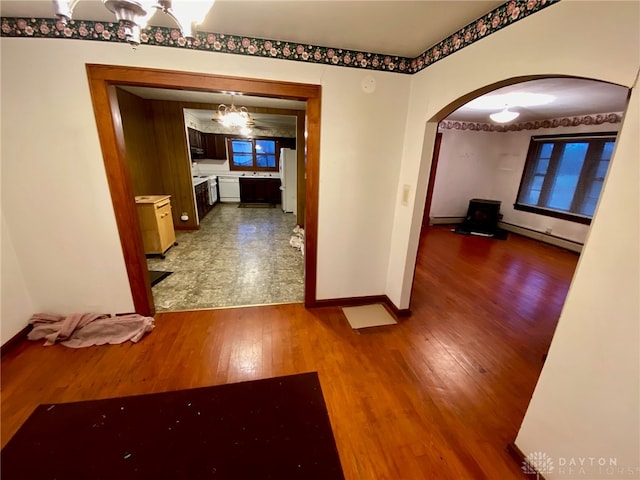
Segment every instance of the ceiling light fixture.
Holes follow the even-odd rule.
[[[184,38],[188,41],[195,41],[195,27],[203,21],[215,0],[200,1],[178,0],[159,0],[155,1],[147,0],[138,1],[134,0],[101,0],[105,7],[111,12],[115,14],[117,20],[124,31],[127,42],[135,48],[140,44],[140,32],[146,27],[149,20],[158,10],[163,12],[175,21]],[[72,19],[72,13],[79,0],[52,0],[57,20],[65,24]]]
[[[503,110],[489,115],[492,120],[498,123],[507,123],[513,120],[519,116],[519,112],[515,112],[508,110],[508,106],[505,105]]]
[[[219,105],[217,114],[214,116],[213,120],[219,122],[226,127],[230,127],[246,128],[255,126],[255,122],[248,111],[246,107],[242,106],[238,108],[233,104],[233,95],[231,98],[231,105],[229,106],[222,104]]]

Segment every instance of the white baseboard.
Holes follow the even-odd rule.
[[[581,253],[583,246],[583,244],[533,230],[504,222],[498,222],[499,228],[511,232],[536,240],[563,248],[574,252]]]

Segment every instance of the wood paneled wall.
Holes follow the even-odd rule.
[[[152,195],[164,193],[159,168],[155,134],[148,104],[145,100],[117,87],[118,105],[121,113],[123,132],[125,141],[126,159],[130,171],[134,195]]]
[[[174,218],[174,226],[181,228],[197,228],[198,224],[196,216],[193,185],[191,176],[190,159],[187,144],[187,139],[183,111],[181,105],[177,102],[149,100],[149,104],[155,133],[160,174],[162,179],[164,194],[171,195],[172,207]],[[185,211],[189,217],[189,221],[181,221],[179,217]]]

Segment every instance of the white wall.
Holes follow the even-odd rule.
[[[577,134],[591,132],[618,131],[621,124],[603,124],[586,126],[549,128],[529,131],[497,132],[446,130],[443,133],[432,202],[430,217],[464,217],[467,211],[469,198],[486,198],[501,201],[501,212],[504,216],[503,221],[515,225],[540,232],[551,229],[551,234],[583,244],[590,226],[551,217],[517,210],[513,208],[523,172],[531,137],[541,135]]]
[[[130,65],[317,84],[323,87],[322,99],[317,298],[326,298],[384,294],[393,210],[403,135],[402,121],[390,127],[389,118],[405,119],[410,76],[278,60],[146,46],[133,51],[128,45],[66,40],[1,38],[2,111],[3,217],[14,240],[15,253],[32,300],[39,310],[62,314],[74,311],[131,312],[133,305],[108,189],[85,71],[85,63]],[[369,74],[377,80],[377,91],[369,96],[361,91],[360,81]],[[2,322],[25,326],[25,319],[3,318]]]
[[[573,455],[618,457],[619,462],[635,468],[640,467],[639,420],[639,361],[638,250],[639,240],[638,118],[639,93],[635,92],[622,127],[605,187],[546,362],[516,443],[524,452],[541,451],[556,459]],[[499,81],[526,75],[570,75],[603,80],[631,87],[636,80],[640,65],[640,42],[638,24],[640,6],[639,2],[585,2],[564,0],[433,65],[412,78],[410,104],[399,185],[408,184],[415,190],[414,208],[402,207],[398,188],[387,288],[390,298],[402,308],[408,307],[413,271],[419,234],[432,146],[435,137],[434,116],[458,98]],[[545,478],[568,478],[555,470]]]
[[[323,88],[321,138],[320,150],[321,154],[318,242],[318,299],[353,297],[384,294],[394,208],[394,200],[398,179],[404,124],[389,119],[404,119],[406,115],[409,76],[385,73],[375,77],[377,84],[374,93],[364,93],[361,88],[361,80],[364,75],[345,68],[331,68],[322,76]]]
[[[499,135],[505,134],[455,130],[445,130],[442,135],[431,207],[430,217],[464,217],[467,212],[469,200],[473,198],[492,198],[493,180],[496,174],[498,158],[497,151]]]
[[[640,291],[640,193],[640,142],[637,135],[640,130],[640,95],[636,84],[606,181],[605,193],[601,198],[562,313],[548,356],[517,438],[516,443],[525,454],[541,450],[555,459],[556,471],[544,476],[549,479],[569,477],[569,469],[559,470],[560,458],[597,457],[616,459],[618,467],[633,469],[633,474],[604,475],[597,469],[584,472],[598,475],[590,478],[640,478],[640,303],[637,296]]]
[[[18,262],[12,238],[3,217],[1,235],[1,284],[2,289],[0,299],[0,343],[4,344],[25,327],[35,308],[23,276],[21,267]]]

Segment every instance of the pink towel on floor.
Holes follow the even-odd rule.
[[[153,331],[154,325],[154,318],[134,314],[112,317],[103,314],[83,313],[71,314],[65,317],[57,315],[39,313],[32,316],[30,323],[34,327],[28,335],[29,340],[36,340],[45,339],[45,346],[52,345],[57,342],[69,347],[78,348],[94,345],[117,344],[130,340],[135,343],[139,341],[145,333]]]

